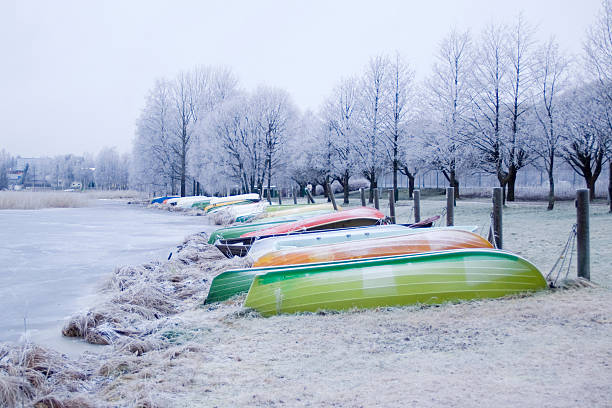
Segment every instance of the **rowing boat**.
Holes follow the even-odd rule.
[[[243,234],[242,238],[262,236],[263,235],[276,235],[299,231],[327,229],[372,225],[378,224],[382,223],[385,217],[383,213],[373,208],[367,207],[359,207],[353,209],[324,214],[289,223],[279,225],[272,227]]]
[[[288,265],[299,265],[309,263],[315,263],[326,264],[331,262],[390,256],[395,256],[445,250],[476,248],[492,248],[491,243],[477,234],[468,231],[446,227],[437,229],[412,229],[404,227],[405,231],[395,231],[400,235],[374,239],[366,239],[355,241],[347,241],[333,244],[309,246],[275,251],[265,254],[254,261],[252,269],[223,272],[214,278],[209,289],[209,298],[223,300],[234,295],[247,291],[252,279],[265,268],[272,268]],[[221,242],[215,245],[227,256],[228,250],[232,256],[244,256],[237,252],[237,248],[231,246],[227,247]],[[342,232],[358,235],[361,229],[365,230],[372,229],[368,227],[348,229]],[[312,233],[305,236],[298,235],[293,238],[305,240],[309,239],[308,235],[316,236],[320,233]],[[263,241],[275,238],[267,238]]]
[[[458,226],[426,228],[413,228],[409,225],[397,224],[380,225],[338,230],[322,231],[299,235],[286,235],[271,237],[253,242],[248,252],[248,256],[256,265],[260,258],[277,251],[292,250],[301,248],[335,244],[365,240],[371,240],[379,238],[394,237],[416,234],[420,234],[426,231],[453,230],[461,230],[475,232],[477,228],[476,226]]]
[[[355,308],[370,308],[407,305],[419,303],[434,304],[450,301],[491,298],[547,288],[546,282],[540,271],[527,260],[511,253],[489,249],[463,249],[420,254],[282,267],[274,269],[267,269],[255,277],[250,287],[244,306],[256,310],[265,316],[282,313],[313,312],[323,309],[332,310],[345,310]]]
[[[210,234],[208,241],[209,244],[214,244],[218,240],[225,239],[238,238],[243,234],[247,232],[254,231],[260,229],[264,229],[274,225],[290,222],[295,220],[273,220],[275,221],[270,221],[258,223],[253,223],[233,226],[221,228],[216,230]]]

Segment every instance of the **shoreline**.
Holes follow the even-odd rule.
[[[0,346],[0,366],[11,367],[14,384],[23,388],[23,395],[14,395],[14,402],[25,398],[44,407],[60,403],[64,406],[104,407],[109,406],[299,406],[403,406],[412,404],[434,406],[489,404],[508,406],[606,406],[609,402],[611,367],[603,363],[612,357],[608,339],[612,336],[612,291],[605,286],[540,292],[533,295],[435,305],[297,314],[264,318],[242,308],[243,296],[217,304],[202,306],[211,278],[224,270],[244,266],[244,259],[228,259],[207,242],[204,234],[193,234],[181,244],[170,260],[117,268],[108,281],[97,304],[90,307],[87,313],[74,316],[64,330],[93,342],[110,343],[98,353],[85,352],[76,360],[36,346]],[[25,372],[31,375],[30,388],[19,382]],[[576,372],[586,377],[576,379]]]

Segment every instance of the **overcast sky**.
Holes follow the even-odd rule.
[[[156,78],[167,77],[200,64],[227,65],[238,74],[243,88],[250,89],[263,84],[287,88],[298,107],[315,110],[339,79],[345,76],[359,73],[370,57],[380,53],[401,52],[421,77],[428,74],[438,45],[452,27],[471,30],[474,35],[491,22],[512,22],[521,10],[529,22],[538,26],[538,38],[544,40],[553,35],[569,53],[580,54],[585,30],[594,20],[600,6],[600,0],[497,0],[363,1],[289,1],[230,1],[46,1],[0,0],[0,147],[15,155],[34,156],[90,152],[95,153],[105,146],[116,146],[120,152],[130,151],[137,117],[144,103],[144,97]]]

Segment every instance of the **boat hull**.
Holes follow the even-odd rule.
[[[288,233],[296,231],[353,227],[379,224],[383,221],[385,217],[383,213],[375,209],[367,207],[359,207],[354,209],[336,212],[303,219],[302,220],[244,234],[241,237],[245,238],[266,235],[275,235]]]
[[[393,236],[377,239],[343,242],[325,245],[318,245],[302,248],[280,250],[264,255],[254,262],[253,267],[292,265],[378,257],[411,254],[457,249],[478,248],[493,248],[490,242],[479,235],[471,232],[456,229],[436,230],[429,230],[421,229],[412,234],[399,236]]]
[[[255,276],[245,301],[245,307],[255,309],[265,316],[282,313],[315,312],[322,309],[337,310],[399,306],[421,303],[434,304],[452,301],[499,297],[524,292],[539,290],[547,287],[545,279],[537,268],[526,260],[510,253],[487,249],[470,249],[427,253],[423,254],[287,267],[270,270]]]
[[[327,245],[366,240],[417,234],[421,234],[425,231],[450,230],[463,230],[473,232],[478,228],[474,226],[459,226],[432,228],[423,229],[421,228],[411,228],[410,225],[394,224],[389,225],[381,225],[344,230],[335,230],[316,232],[299,236],[295,235],[286,235],[267,238],[253,242],[248,252],[248,256],[256,264],[260,258],[277,251]]]

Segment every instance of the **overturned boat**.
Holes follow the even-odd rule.
[[[258,258],[253,265],[255,267],[292,265],[378,257],[411,254],[455,249],[478,248],[494,248],[489,241],[477,234],[457,229],[413,229],[407,228],[409,234],[388,236],[375,239],[364,239],[357,241],[348,241],[331,244],[309,246],[301,248],[290,248],[268,253]]]
[[[419,303],[433,304],[451,301],[499,297],[524,292],[540,290],[547,287],[546,281],[539,270],[527,260],[511,253],[489,249],[464,249],[411,255],[334,262],[261,269],[252,282],[244,306],[256,310],[265,316],[283,313],[314,312],[321,310],[345,310],[355,308],[370,308],[409,305]]]
[[[386,217],[383,213],[373,208],[365,207],[359,207],[353,209],[335,212],[329,214],[325,214],[301,220],[243,234],[241,237],[245,238],[266,235],[273,235],[284,234],[296,231],[316,230],[351,227],[381,224]]]
[[[276,251],[287,250],[323,245],[327,245],[348,242],[366,240],[396,236],[418,234],[424,231],[449,230],[457,229],[472,232],[477,231],[477,226],[459,226],[420,228],[414,227],[414,224],[389,224],[354,228],[317,231],[306,234],[296,234],[275,236],[264,239],[260,239],[253,242],[247,254],[250,259],[255,263],[263,256]]]

